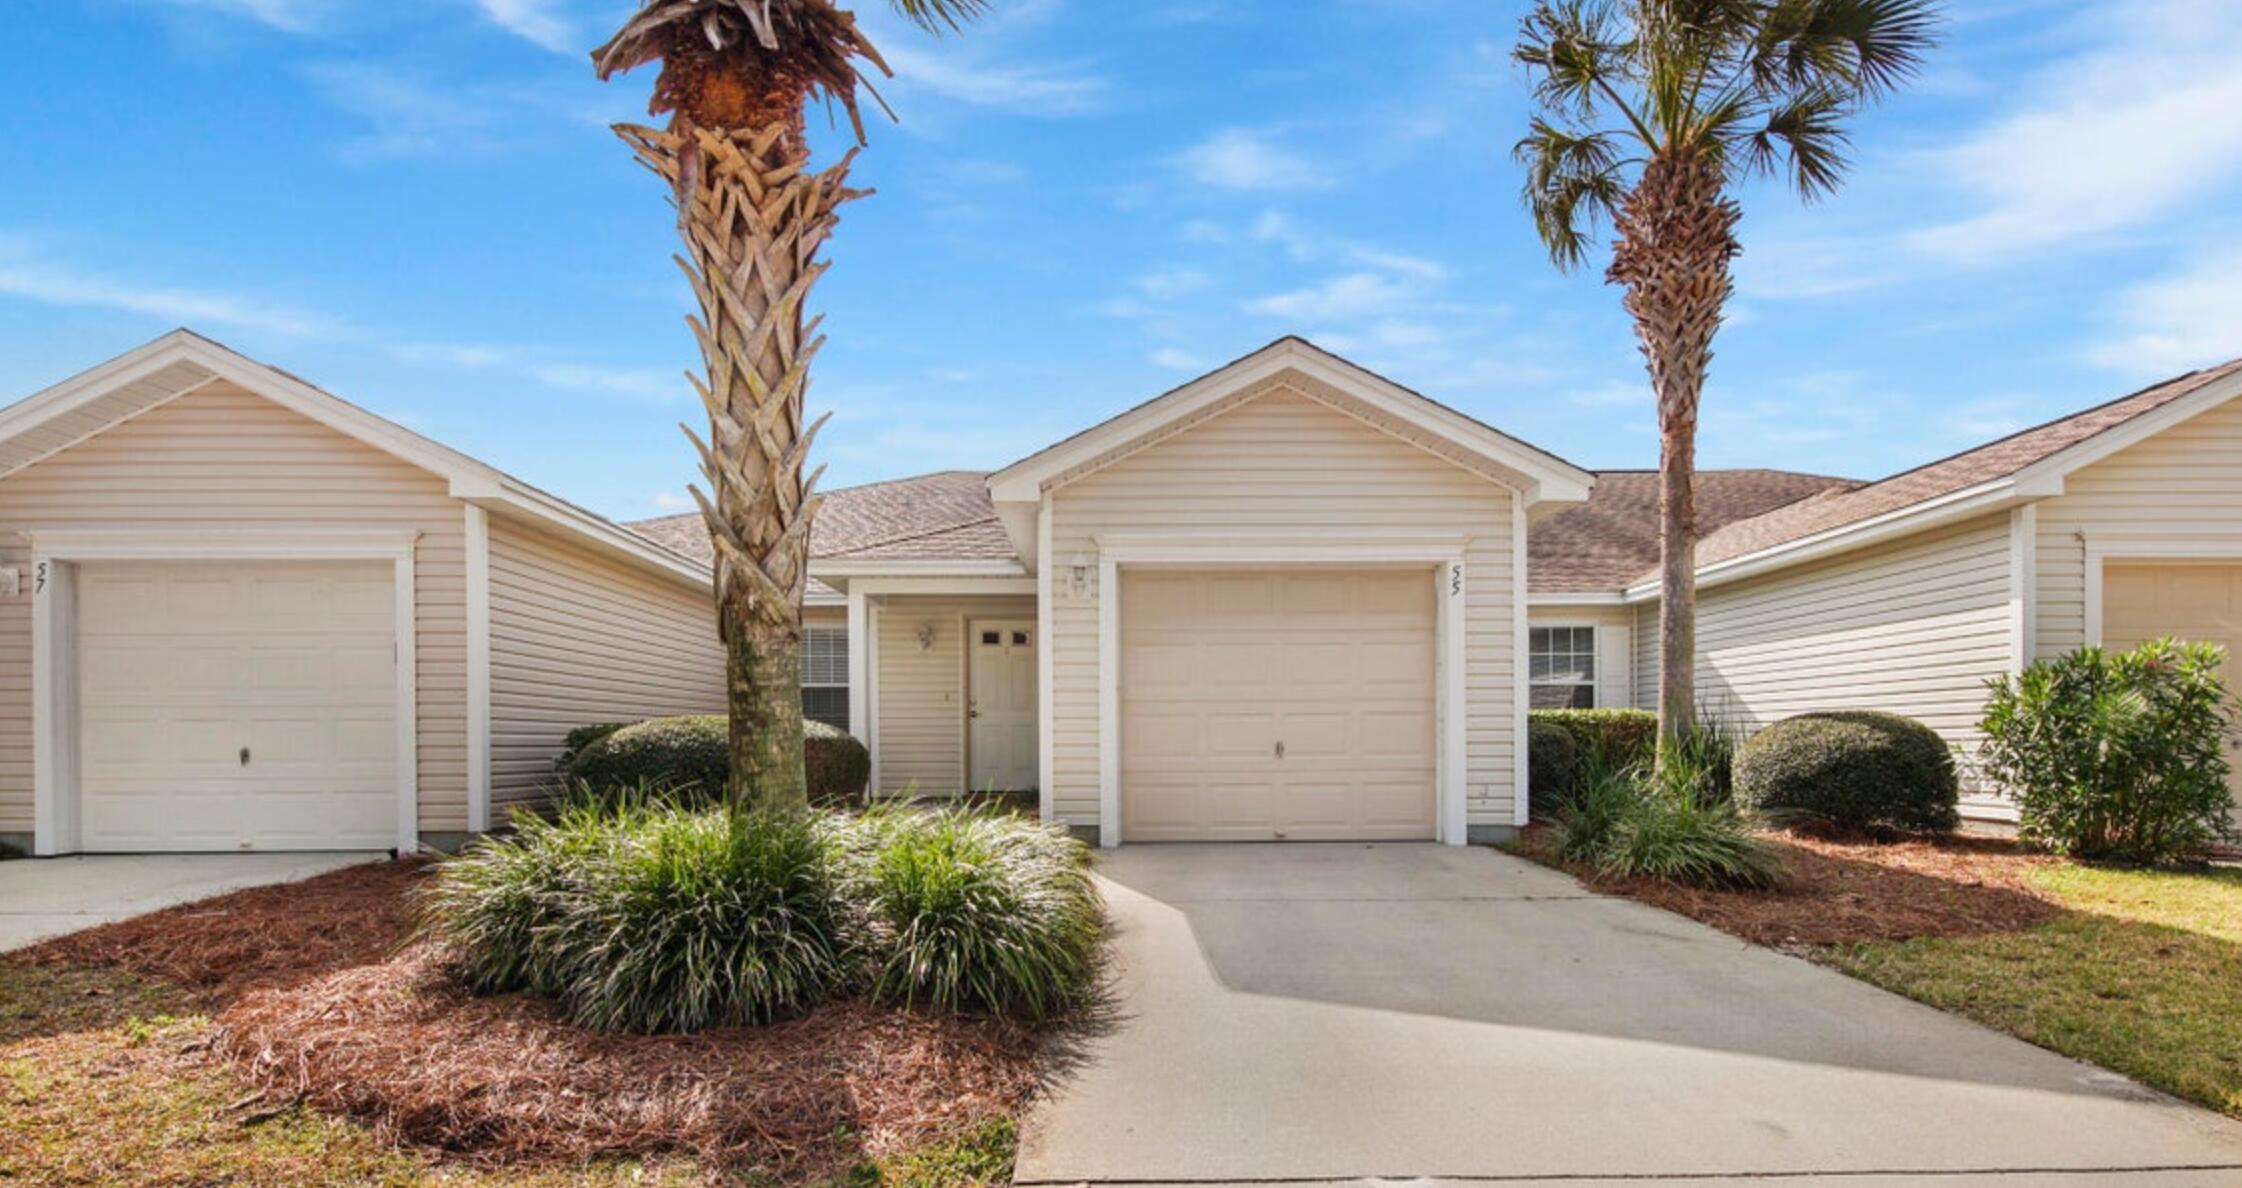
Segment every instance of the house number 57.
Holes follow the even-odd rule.
[[[1460,595],[1462,587],[1464,572],[1463,566],[1459,564],[1452,564],[1450,571],[1450,590],[1451,596]]]
[[[48,570],[49,562],[41,561],[35,566],[34,585],[34,594],[43,593],[48,577]]]

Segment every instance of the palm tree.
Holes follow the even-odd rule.
[[[844,184],[856,150],[821,172],[810,169],[805,112],[813,97],[842,104],[861,146],[865,134],[856,96],[866,65],[891,73],[850,13],[829,0],[648,0],[591,59],[601,80],[655,60],[662,63],[649,111],[672,114],[666,130],[619,124],[615,130],[673,190],[685,253],[678,259],[700,307],[689,321],[704,356],[705,375],[687,375],[708,411],[708,438],[686,429],[700,455],[710,494],[692,489],[715,542],[719,628],[727,653],[730,795],[734,803],[791,804],[805,801],[800,674],[800,604],[806,587],[808,532],[820,499],[803,463],[820,424],[803,423],[808,369],[823,340],[803,311],[809,289],[829,265],[816,258],[845,201],[864,196]],[[952,29],[983,11],[988,0],[889,0],[894,10],[930,32]]]
[[[1623,287],[1657,402],[1661,442],[1660,731],[1666,740],[1679,740],[1694,717],[1695,589],[1694,449],[1699,400],[1732,283],[1729,263],[1741,249],[1735,233],[1741,212],[1730,187],[1759,176],[1780,176],[1809,201],[1834,191],[1846,166],[1846,120],[1912,76],[1935,39],[1936,0],[1539,0],[1522,22],[1514,57],[1532,77],[1537,113],[1513,153],[1527,173],[1523,195],[1545,247],[1561,270],[1584,264],[1597,226],[1608,219],[1614,240],[1606,282]]]

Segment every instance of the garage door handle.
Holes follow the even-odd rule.
[[[239,761],[242,766],[246,766],[250,762],[251,754],[249,747],[242,747],[239,752]]]
[[[1284,758],[1285,750],[1285,744],[1280,740],[1275,745],[1275,756],[1280,759]]]

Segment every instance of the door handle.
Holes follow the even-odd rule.
[[[1279,759],[1284,758],[1285,752],[1285,744],[1281,740],[1275,743],[1275,756]]]
[[[239,761],[240,765],[245,766],[249,764],[251,756],[250,748],[245,746],[239,749]]]

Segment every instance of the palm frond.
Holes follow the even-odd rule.
[[[1635,44],[1622,35],[1622,26],[1610,0],[1542,0],[1521,20],[1519,40],[1512,57],[1533,75],[1535,100],[1546,108],[1586,117],[1594,115],[1599,102],[1611,96],[1616,85],[1632,85]]]
[[[1583,264],[1595,230],[1610,218],[1623,197],[1622,160],[1609,133],[1580,133],[1539,118],[1533,121],[1530,132],[1513,147],[1513,158],[1527,169],[1523,195],[1552,261],[1568,271]]]
[[[1936,44],[1940,16],[1935,0],[1777,0],[1768,10],[1750,55],[1750,68],[1757,85],[1766,90],[1834,89],[1867,98],[1882,97],[1919,70],[1924,55]]]
[[[1834,192],[1848,163],[1844,153],[1850,142],[1841,120],[1853,107],[1848,98],[1834,91],[1817,89],[1791,98],[1768,111],[1764,122],[1743,141],[1742,166],[1748,174],[1773,175],[1786,169],[1793,187],[1810,201]]]
[[[958,31],[966,23],[983,15],[989,7],[989,0],[890,0],[891,7],[898,13],[929,32]]]

